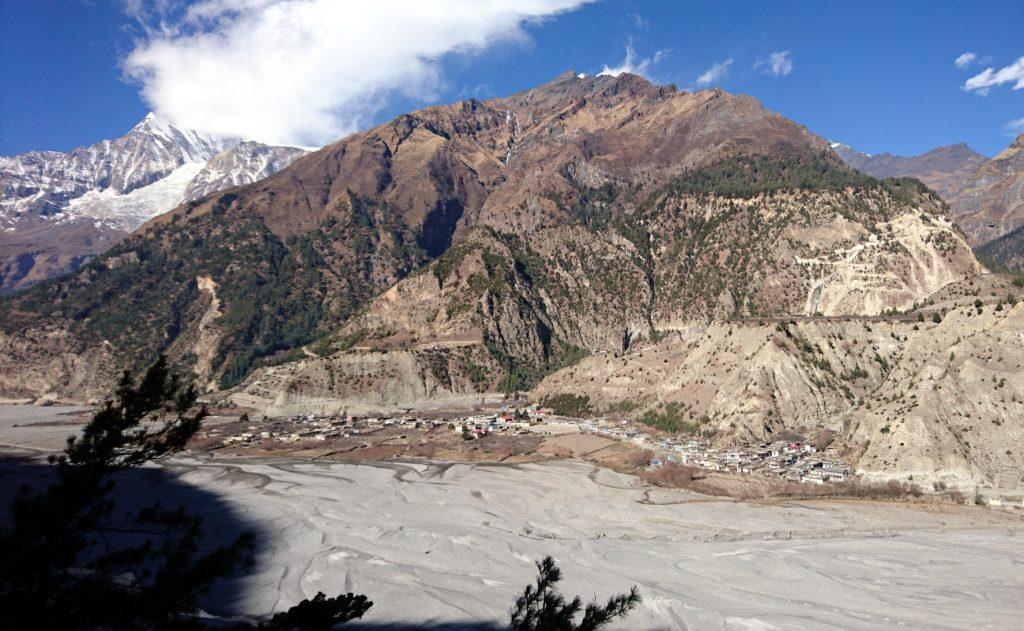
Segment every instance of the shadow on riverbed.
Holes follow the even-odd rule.
[[[345,625],[344,629],[354,629],[368,631],[468,631],[491,631],[506,630],[508,626],[491,623],[457,622],[417,623],[383,623],[361,622],[350,622]],[[366,615],[372,615],[372,608],[371,613]]]
[[[231,545],[240,534],[247,532],[254,535],[258,560],[260,547],[271,540],[269,532],[259,524],[247,519],[220,497],[183,482],[168,470],[157,467],[143,467],[121,471],[111,475],[115,485],[110,498],[115,501],[116,509],[110,514],[115,522],[128,511],[136,511],[158,502],[164,509],[182,508],[188,513],[201,516],[203,535],[196,558],[221,545]],[[9,523],[11,502],[23,486],[38,492],[44,492],[54,479],[54,468],[41,457],[31,454],[0,454],[0,523],[5,528]],[[239,574],[215,583],[209,594],[200,599],[199,604],[202,609],[217,616],[235,616],[241,613],[239,606],[245,596],[244,574]],[[105,532],[102,539],[113,549],[141,543],[146,537],[135,532]]]
[[[201,516],[203,536],[194,558],[199,558],[215,548],[232,544],[244,532],[254,536],[257,569],[263,552],[277,543],[282,534],[248,517],[238,503],[229,503],[224,496],[187,483],[179,477],[191,467],[172,462],[161,465],[127,469],[109,475],[115,486],[108,497],[116,504],[111,516],[113,528],[104,530],[97,544],[107,553],[142,544],[147,537],[155,539],[159,548],[160,536],[140,534],[132,521],[123,518],[158,502],[163,510],[183,509],[187,514]],[[371,590],[365,594],[375,603],[366,615],[368,620],[350,622],[344,627],[369,631],[393,630],[398,631],[495,631],[508,628],[501,622],[520,593],[519,589],[511,588],[508,593],[488,605],[495,619],[491,621],[466,621],[388,622],[398,604],[387,599],[377,600]],[[213,618],[205,620],[213,629],[232,629],[235,623],[253,621],[254,591],[265,592],[268,586],[249,579],[251,574],[241,571],[233,576],[216,581],[208,594],[199,598],[198,607]],[[35,493],[43,493],[55,481],[55,467],[48,464],[42,456],[31,452],[0,452],[0,529],[6,528],[10,520],[11,502],[24,487]],[[223,475],[229,479],[238,472],[226,466]],[[294,602],[278,602],[285,609]],[[295,559],[295,563],[304,564],[304,559]],[[271,599],[281,595],[270,592]],[[286,568],[285,574],[298,568]]]

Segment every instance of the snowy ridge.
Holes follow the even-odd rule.
[[[120,138],[103,141],[65,153],[50,151],[35,151],[11,157],[0,157],[0,228],[10,231],[26,221],[33,224],[50,220],[66,221],[78,217],[110,218],[130,231],[146,220],[192,198],[229,186],[250,183],[284,168],[305,151],[288,147],[272,147],[235,138],[220,138],[177,127],[151,113]],[[199,178],[194,182],[184,179],[185,174]]]
[[[192,200],[222,189],[251,183],[272,175],[285,168],[299,157],[308,152],[304,149],[280,146],[271,146],[256,142],[246,141],[214,156],[198,171],[186,188],[184,195],[185,200]]]
[[[33,152],[11,157],[0,157],[0,218],[5,228],[24,220],[37,220],[61,213],[71,201],[91,191],[112,191],[122,195],[156,182],[186,163],[202,163],[221,151],[239,144],[237,139],[216,138],[178,129],[150,115],[122,137],[75,149],[67,153],[53,152]]]

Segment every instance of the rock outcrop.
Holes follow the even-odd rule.
[[[958,222],[969,236],[973,245],[983,245],[1024,226],[1024,134],[1020,134],[1009,147],[977,169],[961,188],[949,201]]]

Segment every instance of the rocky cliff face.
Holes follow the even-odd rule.
[[[1005,150],[976,170],[950,201],[958,221],[974,245],[983,245],[1024,226],[1024,133]]]
[[[908,176],[917,178],[939,193],[950,206],[953,218],[966,235],[972,247],[981,247],[1024,226],[1024,135],[1020,135],[1006,150],[990,160],[978,154],[963,144],[942,147],[917,156],[907,158],[890,154],[868,155],[841,144],[833,143],[833,150],[849,165],[863,172],[876,177]],[[986,257],[997,266],[1004,266],[1001,256],[1012,257],[1013,247],[1004,245],[991,251]]]
[[[125,136],[68,152],[34,152],[0,159],[0,293],[20,289],[58,274],[75,270],[86,261],[104,251],[151,218],[189,200],[231,186],[250,183],[274,173],[305,152],[300,149],[206,136],[175,127],[150,114]]]

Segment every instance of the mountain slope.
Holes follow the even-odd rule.
[[[1000,270],[1018,274],[1024,273],[1024,225],[1004,235],[982,245],[975,250],[977,256],[985,265],[994,270]]]
[[[274,147],[231,139],[213,138],[171,126],[150,114],[125,136],[68,152],[33,152],[11,157],[0,157],[0,246],[0,292],[15,290],[74,268],[111,246],[147,220],[184,202],[226,187],[253,182],[281,169],[305,151],[288,147]]]
[[[868,155],[838,143],[833,143],[833,150],[850,166],[875,177],[909,176],[919,179],[940,194],[950,206],[954,218],[974,247],[980,247],[1014,231],[1024,225],[1024,135],[1020,135],[1006,150],[990,160],[984,158],[962,143],[939,148],[917,156],[907,158],[890,154]],[[994,252],[1009,251],[1005,243],[986,255],[989,261],[998,266],[1005,266]]]
[[[634,346],[706,326],[708,321],[794,314],[842,316],[909,308],[944,286],[981,271],[965,242],[941,213],[943,206],[912,181],[882,183],[843,170],[819,173],[820,166],[767,180],[768,173],[794,164],[738,159],[694,169],[650,194],[646,201],[631,210],[608,201],[577,208],[576,220],[533,230],[522,236],[480,227],[428,266],[378,296],[340,330],[312,347],[322,357],[257,372],[232,398],[279,413],[292,413],[315,400],[319,410],[422,406],[427,399],[470,400],[486,391],[527,389],[548,374],[593,352],[623,352]],[[745,190],[731,174],[740,164],[766,177]],[[379,376],[397,369],[405,378],[389,377],[384,385],[363,372],[367,351]],[[420,377],[412,379],[409,366],[418,366]],[[614,197],[607,188],[594,199]]]
[[[844,167],[822,139],[746,97],[712,90],[690,94],[629,75],[581,78],[568,73],[547,84],[509,97],[427,108],[342,140],[255,184],[208,196],[161,216],[73,276],[33,290],[3,305],[2,324],[10,341],[62,322],[84,348],[106,347],[129,362],[142,362],[163,351],[213,387],[235,385],[256,366],[301,358],[300,347],[320,338],[318,351],[329,356],[357,338],[383,350],[407,351],[423,343],[483,345],[471,361],[451,366],[477,390],[526,388],[550,372],[594,350],[622,350],[642,340],[712,319],[795,313],[872,313],[911,306],[945,284],[977,272],[977,264],[947,220],[943,203],[913,181],[880,182]],[[422,297],[431,308],[410,310],[404,297],[389,311],[384,305],[392,295]],[[220,317],[204,317],[216,299]]]

